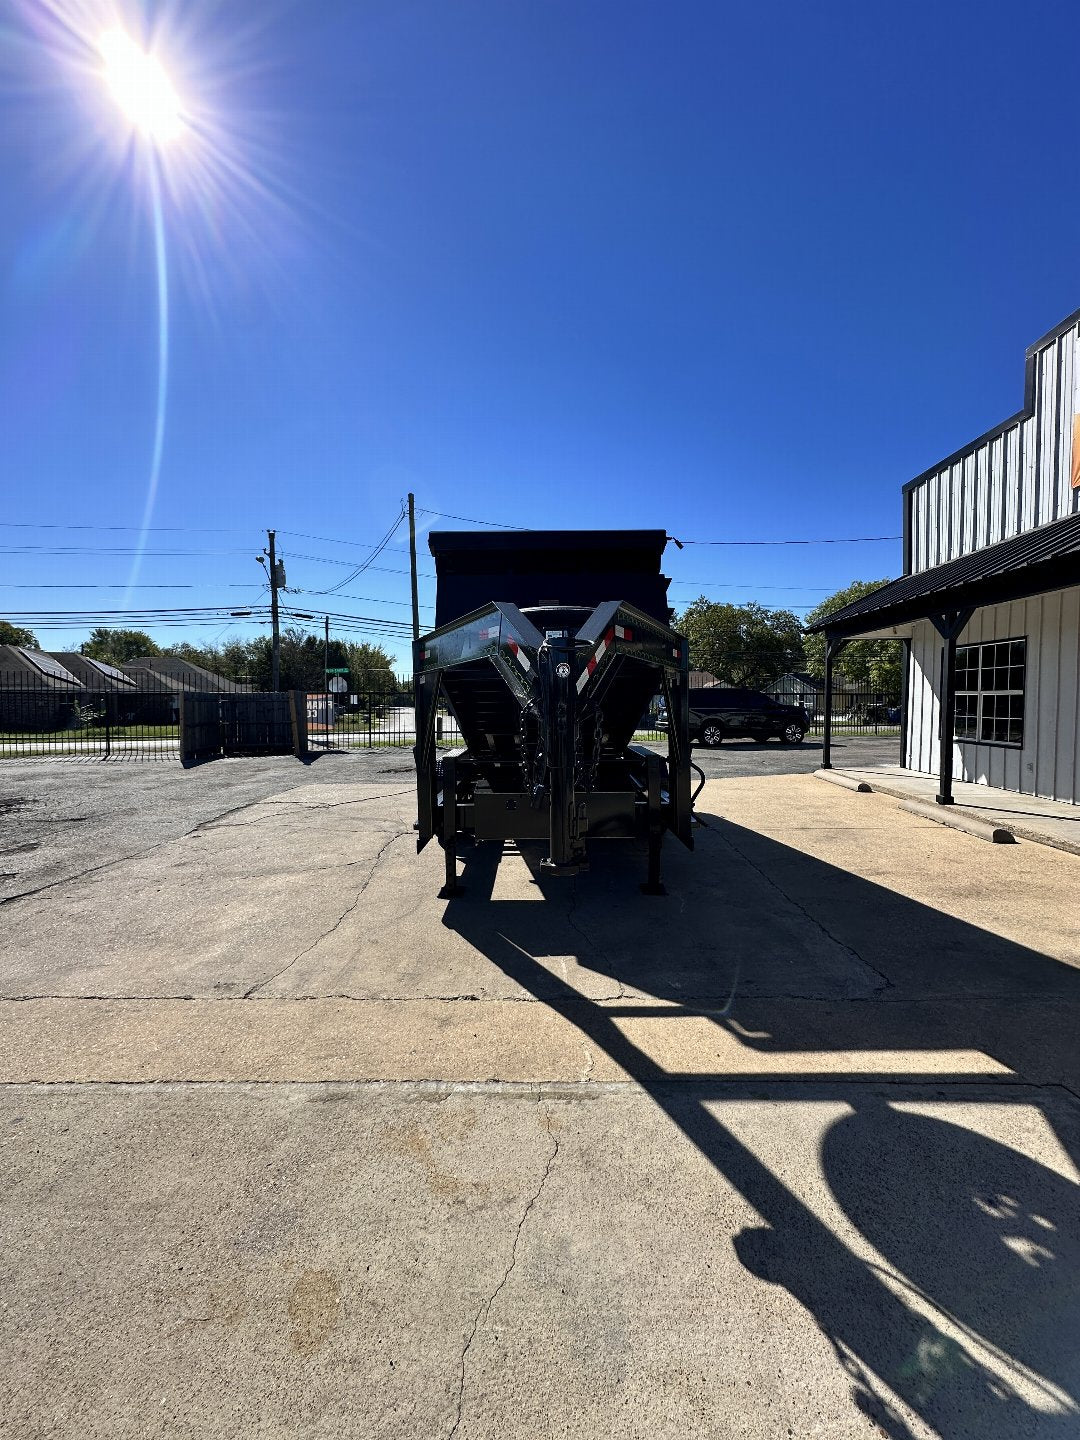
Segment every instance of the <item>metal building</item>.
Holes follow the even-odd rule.
[[[906,645],[900,763],[913,771],[939,775],[938,802],[952,803],[952,778],[1080,804],[1080,311],[1076,312],[1027,349],[1024,409],[908,483],[903,490],[904,575],[813,627],[826,633],[826,673],[845,644],[856,638],[900,638]],[[827,713],[824,764],[830,765],[829,717]]]

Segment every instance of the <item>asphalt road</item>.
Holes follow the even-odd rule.
[[[705,755],[696,851],[666,850],[667,900],[639,895],[644,859],[633,847],[597,847],[589,875],[538,884],[533,850],[476,848],[463,863],[464,898],[440,903],[441,854],[414,851],[411,774],[403,752],[200,766],[13,763],[0,766],[0,823],[12,880],[0,915],[0,1436],[335,1436],[1070,1437],[1080,1434],[1080,1079],[1077,857],[1028,844],[996,848],[901,812],[892,801],[761,768],[813,766],[813,752],[729,746]]]

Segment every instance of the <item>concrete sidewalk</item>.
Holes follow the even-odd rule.
[[[1019,794],[979,784],[953,780],[954,810],[971,815],[974,819],[1006,829],[1019,838],[1048,845],[1080,855],[1080,807],[1035,796]],[[904,800],[933,805],[938,787],[937,777],[910,771],[896,764],[853,765],[841,764],[833,767],[834,773],[871,786],[872,790]]]
[[[159,836],[124,837],[122,804],[95,819],[95,853],[52,853],[45,823],[20,890],[0,908],[0,1348],[0,1435],[15,1437],[642,1437],[1069,1437],[1080,1431],[1080,1185],[1078,859],[1036,846],[990,847],[902,812],[890,801],[787,775],[708,782],[695,854],[668,847],[666,901],[639,894],[645,859],[631,846],[597,846],[588,876],[536,884],[537,851],[476,847],[463,862],[464,898],[440,902],[441,852],[415,853],[410,785],[342,765],[264,771],[304,779],[269,791],[249,766],[196,772],[193,792],[170,786]],[[183,792],[199,796],[186,828],[174,813]]]

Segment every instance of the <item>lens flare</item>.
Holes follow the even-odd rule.
[[[179,98],[160,61],[154,56],[141,50],[134,40],[122,29],[117,28],[105,32],[98,41],[98,50],[104,62],[106,80],[110,91],[131,126],[155,144],[166,144],[176,139],[184,129]]]

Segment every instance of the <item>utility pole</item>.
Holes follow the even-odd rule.
[[[272,644],[272,690],[277,693],[280,688],[280,641],[278,596],[279,574],[276,556],[276,531],[268,530],[269,570],[271,593]]]
[[[328,613],[324,619],[324,683],[325,703],[326,749],[330,749],[330,737],[333,726],[332,697],[330,689],[329,660],[329,644],[330,618]]]
[[[415,496],[411,491],[408,495],[408,504],[410,547],[411,592],[412,608],[413,640],[418,639],[420,634],[419,619],[417,565],[416,550],[415,503]]]

